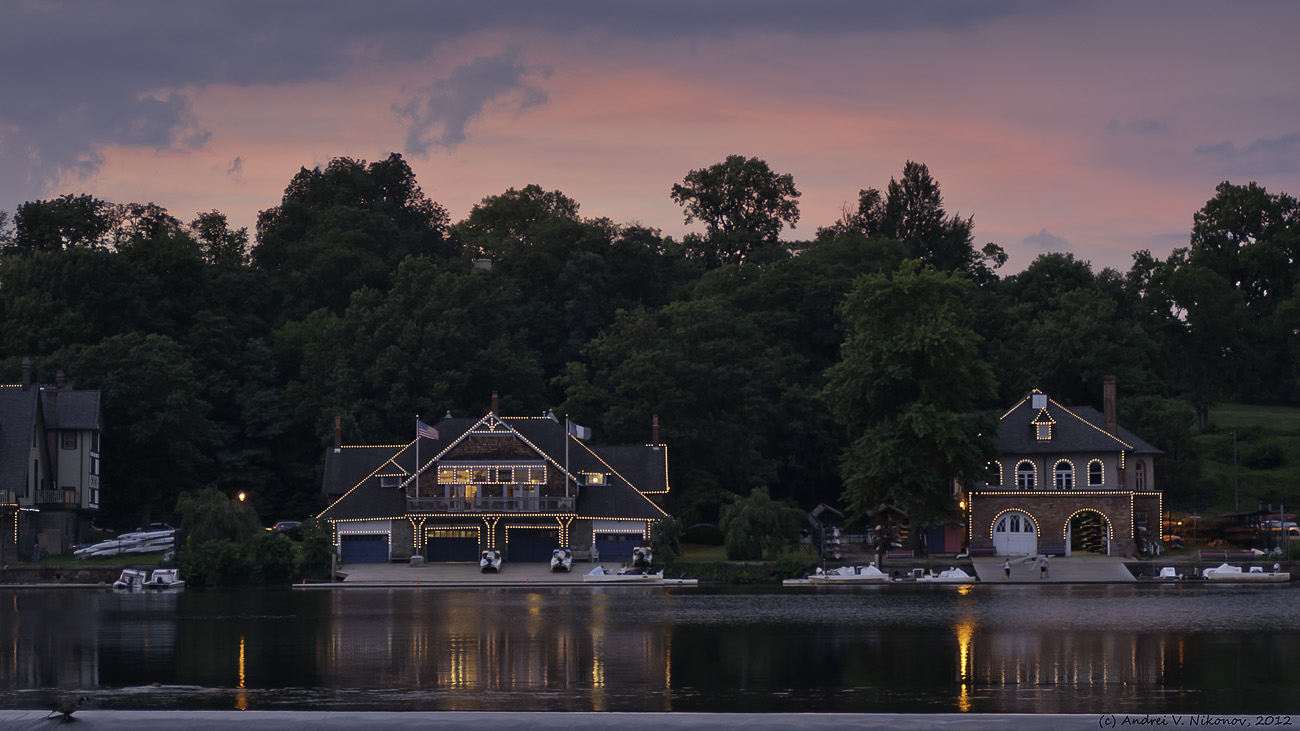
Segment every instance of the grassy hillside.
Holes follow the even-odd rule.
[[[1180,508],[1214,514],[1233,510],[1234,431],[1236,435],[1236,470],[1241,510],[1253,509],[1260,504],[1286,504],[1288,512],[1300,512],[1300,408],[1226,404],[1210,410],[1210,426],[1204,434],[1193,437],[1193,452],[1199,461],[1201,480],[1191,495],[1168,495],[1175,511]]]

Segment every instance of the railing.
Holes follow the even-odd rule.
[[[37,492],[37,502],[41,504],[57,504],[67,506],[75,506],[77,503],[75,490],[51,489],[39,489]]]
[[[407,497],[407,511],[422,512],[495,512],[518,513],[573,513],[575,508],[575,498],[571,497],[488,498],[431,498]]]

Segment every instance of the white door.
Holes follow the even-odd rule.
[[[1037,553],[1037,534],[1036,527],[1031,517],[1026,514],[1018,512],[1010,512],[1001,516],[995,526],[993,534],[994,545],[998,554],[1007,556],[1018,555],[1033,555]]]

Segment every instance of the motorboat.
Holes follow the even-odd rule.
[[[1157,578],[1163,580],[1180,580],[1184,578],[1183,576],[1177,573],[1174,567],[1162,567],[1158,573]]]
[[[1202,573],[1203,578],[1207,580],[1246,582],[1290,582],[1290,573],[1280,571],[1280,564],[1274,564],[1274,572],[1264,572],[1263,567],[1255,566],[1244,572],[1241,567],[1224,563],[1217,567],[1205,569]]]
[[[552,572],[557,572],[561,571],[566,572],[570,571],[573,558],[571,549],[566,548],[558,548],[553,550],[552,556],[550,562],[550,568]]]
[[[629,568],[625,568],[612,573],[601,565],[594,568],[589,572],[583,575],[583,582],[617,582],[640,583],[664,583],[663,572],[649,573]]]
[[[483,573],[499,573],[502,562],[502,557],[500,552],[495,550],[486,550],[482,552],[480,560],[480,568]]]
[[[954,567],[948,569],[937,573],[932,572],[918,576],[916,580],[922,582],[949,583],[968,583],[976,580],[960,568]]]
[[[186,583],[180,578],[178,569],[170,568],[152,570],[144,587],[153,590],[173,590],[182,589]]]
[[[148,578],[147,572],[140,569],[127,568],[123,569],[119,577],[111,586],[117,590],[132,591],[141,590],[144,588]]]
[[[824,571],[819,567],[816,573],[808,577],[810,581],[817,583],[867,583],[884,582],[888,580],[888,575],[879,570],[873,563],[863,566],[846,566]]]

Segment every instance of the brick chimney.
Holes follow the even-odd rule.
[[[31,374],[31,359],[28,355],[22,358],[21,365],[21,381],[22,389],[26,390],[32,385]]]
[[[493,390],[491,400],[491,414],[499,416],[499,405],[498,392]]]
[[[337,450],[341,449],[342,432],[341,431],[341,417],[336,416],[334,422],[334,448]]]
[[[660,444],[659,422],[657,414],[654,413],[652,423],[652,445],[657,446]]]
[[[1104,379],[1103,396],[1103,406],[1106,431],[1113,436],[1117,436],[1117,383],[1115,375],[1106,375]]]
[[[44,389],[45,419],[47,428],[57,427],[58,421],[58,394],[60,390],[66,382],[63,370],[59,369],[56,373],[55,383],[52,388],[48,386]]]

